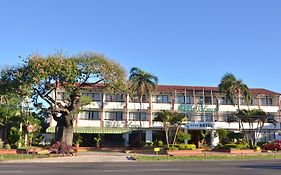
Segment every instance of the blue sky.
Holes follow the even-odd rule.
[[[0,0],[0,53],[1,67],[5,65],[15,65],[21,62],[20,56],[24,58],[33,53],[51,54],[61,50],[70,55],[87,51],[91,51],[104,54],[108,57],[115,60],[125,67],[128,72],[131,67],[137,66],[158,76],[161,84],[184,85],[194,85],[217,86],[224,73],[231,72],[251,87],[261,87],[281,92],[280,68],[281,62],[281,0],[237,0],[233,1],[219,0],[107,0],[50,0],[46,1],[30,0],[23,1],[15,0]]]

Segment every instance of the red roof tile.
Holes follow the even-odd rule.
[[[162,91],[167,91],[172,92],[177,91],[177,92],[194,91],[192,90],[199,91],[209,91],[218,92],[218,87],[206,86],[188,86],[170,85],[158,85],[158,89],[157,90],[161,92]],[[281,95],[281,94],[273,91],[262,88],[251,88],[249,89],[251,94],[254,95],[264,94],[265,95]],[[104,84],[100,83],[93,86],[92,84],[88,83],[86,84],[85,84],[84,88],[102,88]]]

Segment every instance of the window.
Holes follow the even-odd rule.
[[[101,97],[100,93],[93,93],[92,97],[93,99],[93,101],[101,101]]]
[[[157,103],[169,103],[169,102],[168,98],[169,100],[168,95],[155,95],[157,96],[152,96],[152,102]]]
[[[57,92],[57,100],[62,100],[66,99],[66,93],[64,92]]]
[[[105,115],[104,120],[109,120],[118,121],[122,121],[123,119],[123,112],[105,112]]]
[[[273,99],[267,96],[266,97],[261,99],[261,105],[264,106],[272,106],[273,104]]]
[[[140,116],[140,112],[130,112],[129,115],[129,119],[127,120],[132,121],[139,121]],[[142,112],[141,115],[141,120],[144,121],[148,121],[147,114],[144,112]]]
[[[116,94],[118,95],[110,94],[106,94],[105,100],[108,102],[124,102],[124,95],[122,94]]]
[[[134,97],[130,98],[130,102],[137,103],[139,103],[139,98],[136,94]],[[142,97],[142,101],[143,103],[147,103],[147,98],[146,97],[148,96],[144,95]]]
[[[176,96],[175,103],[184,104],[185,104],[185,96]]]
[[[208,96],[205,96],[205,104],[212,104],[212,98]]]
[[[198,96],[197,99],[197,104],[203,104],[203,96]]]
[[[83,120],[100,120],[100,115],[99,111],[85,111],[81,113],[80,114],[80,119]]]
[[[201,122],[213,122],[213,114],[211,113],[202,113],[201,116]]]

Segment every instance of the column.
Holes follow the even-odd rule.
[[[212,129],[210,134],[211,138],[210,137],[211,141],[211,146],[212,150],[215,146],[217,146],[219,142],[219,138],[217,137],[215,137],[215,131],[216,130]]]
[[[122,137],[124,140],[124,146],[129,146],[129,133],[124,133],[122,136]]]
[[[146,130],[145,135],[146,133],[146,138],[145,136],[146,142],[152,142],[152,130]]]

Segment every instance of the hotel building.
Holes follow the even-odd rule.
[[[218,142],[215,131],[220,128],[226,129],[230,131],[239,132],[239,122],[229,122],[229,115],[237,110],[237,106],[232,104],[223,94],[220,94],[217,87],[191,86],[181,86],[159,85],[156,92],[152,93],[150,97],[144,95],[143,99],[141,119],[142,120],[143,142],[150,142],[159,138],[159,133],[163,133],[163,128],[160,122],[154,122],[155,112],[159,112],[163,110],[170,110],[185,113],[188,117],[188,121],[184,123],[183,128],[192,134],[192,142],[198,146],[200,139],[200,130],[210,130],[209,144],[214,147]],[[88,84],[82,92],[82,96],[89,96],[93,101],[82,108],[83,112],[80,112],[76,117],[74,128],[74,133],[90,134],[104,134],[107,138],[107,143],[112,146],[118,142],[122,142],[124,146],[134,145],[138,140],[138,135],[140,124],[139,118],[140,114],[140,105],[137,100],[137,98],[131,99],[128,94],[110,94],[102,91],[103,86],[100,84],[92,86]],[[280,94],[272,91],[260,88],[251,88],[250,92],[252,96],[251,102],[247,104],[241,99],[240,109],[260,109],[271,115],[270,122],[266,122],[262,128],[261,134],[258,141],[268,141],[276,139],[281,139],[280,130],[280,124],[281,120],[280,115]],[[56,123],[51,117],[50,122],[50,126],[46,132],[54,132]],[[57,100],[63,100],[64,95],[63,89],[57,92]],[[249,124],[245,124],[246,130]]]

